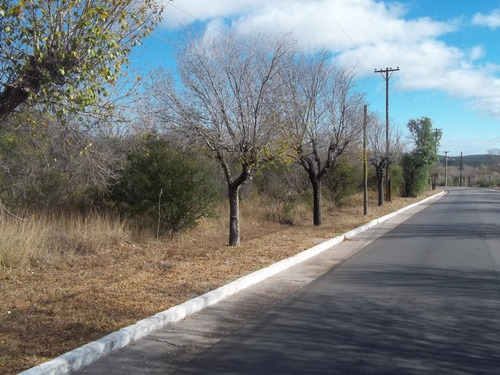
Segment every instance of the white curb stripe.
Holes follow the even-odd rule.
[[[163,327],[167,324],[177,322],[240,291],[293,266],[317,255],[344,241],[345,238],[350,238],[409,209],[445,194],[444,191],[435,195],[374,220],[364,225],[319,244],[292,257],[280,261],[234,281],[226,285],[154,315],[90,343],[68,352],[49,361],[20,373],[19,375],[63,375],[79,369],[118,349],[122,348],[148,334]]]

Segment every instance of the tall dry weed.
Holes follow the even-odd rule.
[[[41,214],[23,215],[23,219],[4,216],[0,217],[0,271],[28,267],[38,267],[57,264],[65,254],[82,254],[98,252],[107,246],[111,246],[127,238],[123,222],[114,218],[95,213],[84,217],[74,214],[45,215]]]

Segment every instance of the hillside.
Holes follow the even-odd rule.
[[[500,155],[481,154],[479,155],[464,155],[462,159],[463,166],[476,167],[496,165],[500,165]],[[448,167],[460,167],[461,160],[461,156],[448,156]],[[445,157],[440,155],[440,164],[444,165],[445,161]]]

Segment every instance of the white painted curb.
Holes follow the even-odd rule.
[[[234,281],[226,285],[145,319],[111,334],[66,353],[54,359],[20,373],[19,375],[61,375],[75,371],[87,365],[110,353],[126,346],[132,342],[168,324],[179,321],[244,289],[323,252],[340,243],[346,238],[350,238],[415,206],[444,195],[444,191],[435,195],[374,220],[362,226],[319,244],[292,257],[283,260]]]

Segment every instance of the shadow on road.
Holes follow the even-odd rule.
[[[214,347],[208,358],[203,355],[182,370],[178,374],[210,373],[225,374],[352,374],[497,374],[500,362],[499,275],[488,272],[474,272],[406,267],[382,267],[375,271],[368,269],[340,269],[321,278],[319,288],[304,287],[294,298],[279,305],[279,310],[273,309]]]

